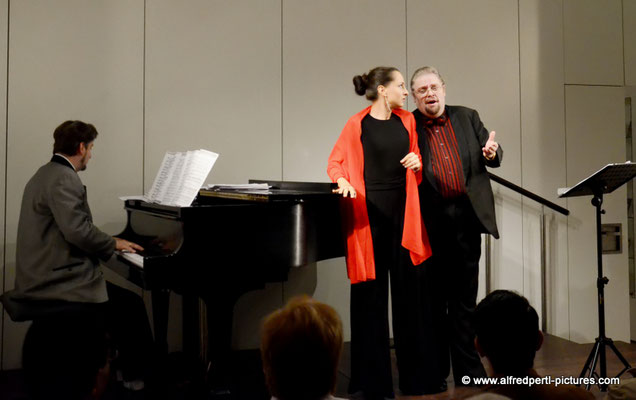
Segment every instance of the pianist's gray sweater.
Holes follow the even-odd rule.
[[[15,290],[9,295],[16,300],[62,300],[67,301],[100,303],[108,300],[105,283],[99,264],[99,258],[106,260],[114,254],[115,240],[109,235],[103,232],[93,224],[91,212],[87,201],[86,190],[73,166],[64,158],[56,155],[50,162],[40,168],[27,184],[23,196],[18,228],[16,256],[16,275]]]

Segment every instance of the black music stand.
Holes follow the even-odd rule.
[[[636,177],[636,163],[627,162],[619,164],[609,164],[571,188],[558,191],[559,197],[572,197],[589,195],[593,196],[591,203],[596,207],[597,256],[598,270],[597,282],[599,334],[583,368],[580,375],[581,379],[587,373],[588,378],[595,377],[598,383],[598,378],[607,378],[607,370],[605,348],[609,346],[625,367],[617,376],[621,375],[631,366],[615,346],[612,339],[605,337],[604,286],[610,281],[603,275],[602,254],[601,215],[606,212],[601,208],[603,201],[603,194],[612,192],[620,186]],[[600,357],[600,374],[595,373],[597,362]],[[598,384],[601,391],[606,391],[608,384]],[[588,383],[585,390],[589,390],[591,385]]]

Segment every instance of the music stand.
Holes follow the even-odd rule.
[[[625,367],[617,376],[621,375],[631,366],[615,346],[612,339],[605,337],[604,287],[609,281],[607,277],[603,276],[602,255],[601,215],[606,212],[601,208],[603,201],[603,194],[612,192],[620,186],[636,177],[636,163],[627,162],[618,164],[609,164],[571,188],[557,190],[560,198],[593,195],[591,203],[596,207],[597,256],[598,270],[597,282],[599,334],[583,368],[579,377],[583,378],[588,370],[587,378],[595,377],[597,382],[599,378],[607,378],[607,370],[605,348],[609,346]],[[601,391],[606,391],[608,385],[597,383]],[[596,365],[600,357],[600,374],[595,373]],[[585,390],[589,390],[591,385],[588,383]]]

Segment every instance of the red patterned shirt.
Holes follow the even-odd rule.
[[[426,127],[427,134],[426,136],[430,151],[432,167],[433,171],[440,194],[445,198],[456,198],[466,193],[462,164],[459,154],[456,136],[449,118],[444,115],[434,119],[426,119],[424,123]]]

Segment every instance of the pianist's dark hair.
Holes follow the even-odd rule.
[[[91,124],[76,120],[74,121],[70,120],[64,122],[57,127],[54,132],[54,144],[53,153],[59,153],[70,156],[77,154],[80,143],[84,143],[86,145],[94,141],[98,134],[96,128]]]
[[[377,87],[381,85],[385,86],[393,80],[392,72],[400,70],[394,67],[375,67],[366,74],[354,76],[353,81],[356,93],[361,96],[365,95],[368,100],[375,101],[378,97]]]

